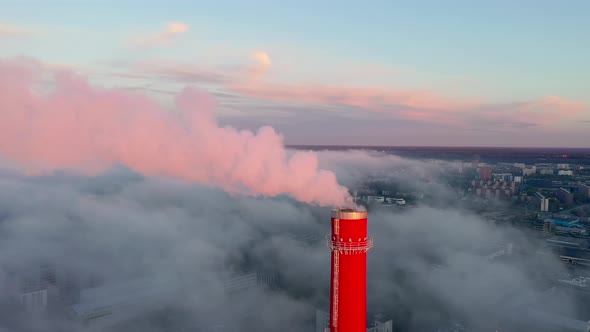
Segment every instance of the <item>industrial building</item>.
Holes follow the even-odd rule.
[[[16,269],[11,273],[7,277],[5,281],[7,287],[14,290],[14,296],[24,312],[31,313],[48,313],[59,309],[70,304],[77,302],[79,297],[79,289],[77,284],[70,275],[61,269],[56,264],[44,262],[27,268]]]
[[[383,196],[376,196],[370,195],[366,197],[367,204],[368,203],[375,203],[388,204],[403,205],[407,204],[404,198],[387,197]]]
[[[565,263],[582,267],[590,267],[590,240],[586,237],[575,237],[558,235],[554,235],[546,239],[546,246],[555,254],[557,254],[560,260]]]
[[[566,205],[574,204],[573,203],[573,195],[569,190],[562,187],[556,191],[556,196],[559,200],[562,203]]]
[[[584,237],[588,236],[588,234],[587,230],[583,227],[568,227],[556,226],[552,228],[554,229],[552,230],[556,233],[554,234],[562,235],[578,237]]]
[[[20,302],[26,312],[46,312],[51,301],[56,300],[57,286],[57,274],[55,264],[41,264],[39,267],[34,269],[31,273],[24,275],[23,274],[19,280]]]
[[[330,315],[328,312],[320,310],[316,310],[316,323],[315,332],[329,332],[330,330],[329,324],[330,320]],[[384,321],[383,323],[380,319],[375,319],[372,327],[366,328],[366,332],[393,332],[393,320]]]
[[[93,331],[97,331],[114,328],[131,320],[163,309],[174,302],[181,290],[177,289],[179,282],[172,280],[161,280],[151,277],[134,279],[108,283],[101,286],[83,289],[80,292],[80,302],[70,307],[70,314],[73,321],[78,322],[80,326]]]
[[[385,201],[385,197],[383,196],[373,196],[369,195],[368,197],[367,195],[367,202],[384,203]]]
[[[553,225],[563,227],[570,227],[568,228],[577,227],[581,227],[580,224],[580,219],[575,217],[554,217],[552,218],[545,218],[544,221],[551,222]]]
[[[578,237],[584,237],[588,236],[588,234],[585,226],[581,224],[579,218],[565,217],[554,217],[552,218],[544,218],[543,222],[550,225],[550,228],[555,234],[562,235]]]
[[[579,249],[585,251],[590,249],[590,241],[585,238],[578,238],[558,235],[554,235],[546,239],[546,243],[549,247],[560,248],[570,248]]]
[[[390,204],[405,205],[406,203],[405,199],[401,198],[392,198],[388,197],[387,199],[386,197],[386,202]]]

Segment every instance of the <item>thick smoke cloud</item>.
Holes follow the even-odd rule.
[[[367,180],[367,176],[373,176],[382,180],[405,184],[416,189],[424,189],[424,187],[419,188],[427,181],[439,178],[442,167],[447,165],[442,161],[437,164],[402,158],[398,156],[375,151],[352,150],[344,151],[333,151],[327,150],[318,152],[320,162],[320,166],[334,171],[342,183],[351,187],[357,187],[363,184]]]
[[[341,183],[350,188],[361,188],[366,185],[369,177],[378,183],[388,183],[401,192],[418,192],[426,194],[430,199],[429,204],[440,206],[453,206],[460,203],[457,188],[450,184],[445,177],[448,172],[457,173],[455,166],[448,162],[437,160],[424,161],[408,159],[395,155],[374,151],[353,150],[345,151],[318,151],[320,167],[333,170]]]
[[[286,197],[260,198],[231,195],[209,187],[140,175],[128,169],[116,168],[95,176],[76,175],[64,172],[36,176],[24,175],[18,171],[5,169],[0,174],[0,279],[9,279],[10,275],[46,261],[58,262],[64,269],[72,272],[84,288],[148,276],[159,280],[156,288],[161,291],[159,302],[175,314],[158,314],[150,320],[141,320],[118,330],[162,331],[164,325],[171,330],[207,330],[220,325],[229,330],[283,331],[308,331],[313,329],[314,309],[327,310],[329,301],[329,254],[322,237],[329,232],[329,210],[300,203]],[[368,255],[368,307],[370,315],[378,313],[393,319],[396,331],[432,331],[450,321],[459,320],[477,331],[492,328],[511,320],[526,321],[527,317],[519,303],[528,306],[542,295],[530,271],[559,270],[557,261],[515,255],[509,260],[490,261],[484,258],[492,244],[510,242],[523,249],[535,247],[519,232],[510,228],[498,228],[463,210],[420,207],[403,213],[377,209],[369,212],[369,233],[375,237],[375,246]],[[287,287],[279,291],[259,290],[229,299],[224,292],[224,280],[253,271],[280,274]],[[20,331],[66,331],[80,329],[64,319],[24,319],[11,314],[10,305],[5,302],[0,314],[0,324]],[[566,296],[551,303],[553,309],[574,310],[572,299]],[[7,287],[0,289],[0,298],[9,298],[14,289]],[[342,166],[339,171],[344,176],[347,169],[360,176],[356,168]]]
[[[53,175],[38,177],[23,177],[13,173],[3,174],[0,180],[0,243],[0,279],[6,279],[16,272],[26,271],[44,262],[54,262],[74,275],[83,288],[146,277],[158,279],[162,305],[188,315],[170,325],[179,328],[214,326],[217,321],[232,325],[251,324],[244,318],[231,319],[232,311],[224,293],[224,282],[232,276],[250,272],[275,272],[282,265],[291,275],[295,272],[289,262],[297,250],[309,250],[304,244],[296,242],[289,230],[296,228],[302,232],[322,232],[313,215],[318,211],[289,200],[262,200],[244,197],[234,197],[208,187],[196,187],[168,180],[145,179],[129,171],[116,170],[111,173],[92,178],[63,175]],[[258,321],[261,331],[303,331],[310,320],[300,318],[313,315],[313,308],[309,303],[281,293],[269,293],[261,290],[244,298],[232,299],[231,306],[258,308],[263,319]],[[12,318],[9,303],[1,309],[0,321],[12,328],[35,331],[69,330],[67,321],[34,321]],[[15,289],[5,288],[0,291],[3,298],[8,298]],[[323,249],[311,251],[327,259],[327,253]],[[274,308],[283,308],[285,313],[275,312]],[[156,331],[159,323],[153,323],[152,328]],[[300,267],[305,262],[293,260]],[[104,294],[107,299],[117,294]],[[326,272],[318,271],[327,279]]]
[[[115,164],[123,164],[145,175],[169,176],[220,187],[228,191],[248,194],[274,196],[285,194],[303,202],[328,206],[349,206],[353,204],[346,188],[339,185],[333,173],[318,168],[317,158],[312,152],[300,152],[287,157],[282,138],[270,127],[261,127],[257,133],[237,130],[231,127],[219,127],[213,114],[214,102],[208,94],[191,88],[186,89],[175,98],[175,112],[164,110],[160,105],[141,95],[132,95],[124,91],[99,89],[91,86],[83,79],[66,72],[53,75],[42,70],[41,65],[31,60],[19,59],[15,60],[0,60],[0,155],[27,168],[32,172],[61,169],[73,169],[93,175]],[[50,80],[52,87],[47,91],[35,92],[35,82],[41,78]]]

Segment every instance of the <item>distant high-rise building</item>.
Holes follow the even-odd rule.
[[[550,175],[554,174],[554,170],[551,168],[543,168],[539,170],[539,173],[543,175]]]
[[[537,207],[541,212],[545,212],[549,211],[549,200],[543,195],[539,192],[536,192],[532,198],[532,202],[537,205]]]
[[[543,221],[543,226],[542,231],[543,237],[548,237],[551,235],[552,231],[552,224],[550,221],[546,220],[547,221]]]
[[[572,204],[573,202],[573,194],[568,190],[564,188],[559,188],[556,193],[556,196],[559,200],[561,202],[564,204]]]
[[[32,312],[38,312],[47,310],[51,302],[54,302],[56,291],[57,279],[57,274],[55,265],[51,264],[41,264],[40,266],[34,267],[27,271],[23,271],[17,276],[18,289],[20,296],[20,303],[25,311]]]
[[[570,169],[570,165],[568,164],[557,164],[557,169],[560,170],[566,170]]]
[[[389,320],[385,322],[376,321],[374,326],[370,328],[367,328],[367,332],[392,332],[393,330],[393,320]]]
[[[584,197],[589,198],[590,198],[590,186],[586,184],[579,184],[578,187],[578,192],[584,196]]]
[[[495,181],[505,182],[509,182],[513,181],[513,175],[510,173],[493,173],[492,175],[492,179]]]
[[[483,167],[479,169],[479,173],[480,179],[486,181],[491,179],[492,177],[492,169],[488,167]]]
[[[528,176],[536,174],[536,170],[537,172],[536,166],[529,166],[524,168],[523,169],[523,174],[524,176]]]
[[[14,293],[18,298],[22,309],[27,312],[41,312],[58,311],[62,309],[66,306],[77,302],[79,298],[79,292],[78,281],[73,274],[63,269],[62,266],[51,263],[42,263],[37,265],[33,264],[13,272],[10,279]]]
[[[170,304],[175,302],[179,293],[178,281],[171,278],[162,279],[152,276],[106,283],[100,286],[81,289],[78,303],[69,306],[69,314],[73,321],[78,323],[92,331],[105,331],[112,330],[115,326],[120,325],[147,314],[162,310]]]
[[[321,332],[330,331],[330,327],[329,329],[330,323],[330,316],[329,312],[318,310],[316,308],[316,327],[315,331],[317,332]]]
[[[563,176],[572,176],[573,174],[574,173],[570,170],[559,170],[558,173],[558,175]]]
[[[480,156],[478,155],[474,155],[472,162],[472,167],[474,168],[478,168],[480,163],[479,162]]]
[[[316,325],[315,332],[330,332],[329,324],[330,320],[330,316],[328,312],[316,309]],[[366,328],[366,332],[393,332],[393,321],[389,320],[384,322],[376,319],[374,322],[374,327]]]

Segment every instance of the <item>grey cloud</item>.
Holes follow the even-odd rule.
[[[162,302],[174,310],[176,319],[168,323],[179,330],[223,323],[235,330],[280,331],[312,331],[315,308],[326,310],[328,305],[330,262],[328,249],[323,245],[323,237],[329,230],[329,210],[298,203],[284,197],[274,198],[232,196],[214,189],[160,178],[146,178],[122,167],[92,178],[64,172],[33,177],[11,170],[0,171],[0,282],[12,273],[45,261],[55,261],[74,274],[86,286],[148,276],[162,280]],[[524,245],[528,241],[516,230],[495,228],[461,208],[423,207],[404,213],[376,209],[371,211],[369,230],[375,238],[375,246],[368,256],[368,301],[370,314],[381,313],[393,319],[399,331],[428,331],[450,319],[458,317],[476,327],[491,325],[505,317],[502,307],[509,297],[532,298],[538,295],[533,282],[529,280],[526,267],[547,265],[553,268],[557,261],[537,262],[533,259],[491,262],[482,259],[480,251],[490,243],[510,241]],[[425,178],[438,179],[437,166],[392,156],[354,151],[343,153],[320,152],[320,165],[333,168],[344,183],[355,186],[360,178],[386,172],[396,181],[412,178],[407,185],[430,190],[438,197],[449,195],[449,189],[443,184],[423,183]],[[223,280],[252,271],[279,273],[287,287],[280,291],[259,290],[228,301],[223,292]],[[0,313],[0,325],[24,331],[66,331],[75,329],[62,320],[46,321],[22,321],[3,309]],[[164,318],[157,316],[152,320],[135,322],[135,330],[158,331]],[[12,289],[0,286],[0,298],[7,298]],[[569,297],[558,303],[562,307],[572,306]]]

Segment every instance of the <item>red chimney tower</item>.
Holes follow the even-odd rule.
[[[331,237],[328,241],[328,246],[331,250],[331,260],[332,264],[331,273],[330,316],[330,332],[366,332],[366,254],[373,244],[373,239],[367,237],[367,212],[348,209],[336,209],[332,211],[331,225]]]

